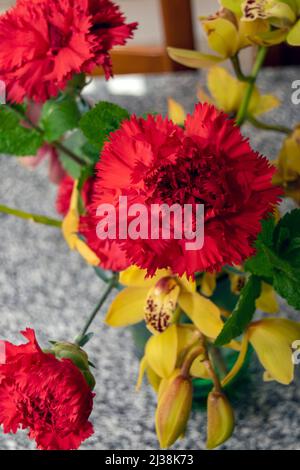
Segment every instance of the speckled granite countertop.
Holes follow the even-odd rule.
[[[101,294],[103,286],[92,270],[76,254],[69,251],[62,238],[59,231],[0,214],[0,337],[12,340],[21,340],[18,331],[28,326],[35,328],[40,342],[46,346],[48,339],[72,339]],[[95,434],[83,445],[81,449],[158,449],[154,428],[155,398],[149,387],[143,386],[138,395],[134,390],[138,366],[129,330],[118,330],[107,328],[101,321],[103,313],[95,321],[93,331],[97,333],[88,346],[90,357],[97,367],[96,375],[97,379],[96,396],[92,417],[95,427]],[[222,448],[227,449],[300,449],[300,391],[299,368],[295,383],[289,387],[262,382],[262,368],[253,360],[250,380],[245,384],[235,405],[237,424],[234,435]],[[166,112],[166,97],[172,96],[186,106],[186,110],[192,110],[198,84],[203,83],[204,77],[195,73],[140,77],[136,80],[117,82],[108,86],[101,79],[93,82],[89,87],[89,93],[98,99],[112,100],[138,114],[150,111]],[[49,184],[45,166],[33,172],[24,169],[15,158],[0,157],[0,202],[14,207],[54,216],[55,187]],[[291,126],[300,120],[300,105],[296,106],[291,103],[291,82],[300,78],[300,69],[293,68],[284,70],[264,70],[260,82],[264,91],[276,93],[282,99],[282,106],[271,116],[275,122]],[[187,450],[204,448],[206,418],[204,413],[194,412],[189,424],[186,438],[173,447]],[[263,133],[247,129],[254,146],[271,158],[275,157],[280,145],[277,135],[270,133]],[[0,449],[29,449],[35,447],[21,432],[14,436],[0,434]],[[293,316],[286,306],[282,310]],[[120,86],[123,91],[115,95]]]

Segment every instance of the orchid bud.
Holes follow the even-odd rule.
[[[156,412],[156,430],[160,445],[161,448],[169,448],[185,431],[192,405],[192,384],[191,379],[182,375],[180,370],[177,368],[169,378],[164,380],[163,389],[159,392],[158,404]]]
[[[228,439],[231,435],[233,431],[234,427],[234,414],[231,406],[228,400],[224,394],[216,391],[211,391],[208,396],[207,407],[208,416],[207,421],[207,441],[206,445],[208,449],[212,449],[219,446]]]

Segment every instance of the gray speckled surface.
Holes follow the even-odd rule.
[[[76,254],[69,251],[58,230],[36,225],[0,214],[1,231],[0,246],[0,337],[12,340],[19,340],[18,331],[28,326],[35,328],[40,342],[45,346],[48,339],[72,339],[101,294],[103,286],[92,270]],[[158,449],[153,420],[155,401],[152,391],[144,385],[138,395],[134,389],[138,366],[129,330],[116,330],[107,328],[101,321],[103,313],[95,321],[93,331],[97,333],[87,348],[91,359],[97,366],[96,376],[97,381],[95,405],[92,417],[95,427],[95,435],[83,444],[82,449]],[[235,403],[237,424],[234,435],[223,449],[300,449],[300,382],[299,377],[291,387],[262,382],[262,369],[256,360],[252,362],[250,379],[240,391],[239,399]],[[110,100],[125,106],[137,114],[152,111],[166,112],[166,96],[172,96],[182,102],[188,110],[192,109],[198,84],[204,77],[188,74],[141,77],[145,93],[140,96],[111,95],[102,79],[90,86],[90,91],[100,99]],[[45,165],[33,172],[25,169],[13,158],[0,156],[0,203],[48,215],[54,215],[55,187],[48,183]],[[271,116],[275,122],[291,126],[300,120],[300,108],[291,104],[291,82],[300,78],[300,69],[264,70],[261,79],[261,85],[266,92],[272,91],[282,99],[283,105]],[[204,449],[206,417],[204,413],[194,412],[185,439],[176,444],[175,449]],[[277,134],[259,132],[247,129],[254,146],[271,158],[275,157],[280,144]],[[15,436],[0,435],[0,449],[29,449],[34,447],[22,431]],[[283,307],[283,312],[294,315],[287,307]],[[130,88],[136,90],[137,85],[131,83]]]

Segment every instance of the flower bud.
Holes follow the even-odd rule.
[[[169,379],[165,379],[163,387],[159,394],[158,404],[156,412],[156,430],[160,445],[161,448],[169,448],[185,431],[192,405],[192,380],[181,375],[181,371],[177,368],[173,373]]]
[[[64,342],[57,342],[53,344],[52,349],[48,351],[55,355],[56,359],[70,359],[80,370],[84,376],[87,382],[91,389],[93,389],[95,385],[95,380],[93,375],[90,370],[89,366],[88,357],[87,353],[77,345],[72,343]]]
[[[207,441],[206,445],[208,449],[212,449],[219,446],[228,439],[231,435],[233,431],[234,427],[234,416],[232,408],[228,400],[225,395],[219,392],[213,391],[208,395],[207,408],[208,415],[207,420]]]

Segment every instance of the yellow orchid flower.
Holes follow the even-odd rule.
[[[300,4],[299,0],[246,0],[241,3],[242,16],[241,21],[250,23],[259,21],[267,21],[270,26],[269,32],[257,34],[253,41],[259,44],[267,46],[277,44],[286,40],[290,45],[295,46],[300,45]]]
[[[265,379],[271,379],[283,384],[287,385],[292,382],[294,375],[294,365],[292,359],[292,343],[300,338],[300,323],[295,322],[287,319],[279,318],[269,318],[254,322],[249,326],[244,336],[239,356],[234,366],[222,382],[223,387],[228,384],[239,371],[243,364],[246,354],[249,341],[256,352],[261,363],[267,372],[264,376]]]
[[[194,281],[189,281],[184,275],[182,278],[174,277],[172,273],[166,269],[157,271],[154,277],[145,279],[146,271],[142,270],[135,266],[133,266],[120,274],[120,283],[126,286],[125,289],[118,294],[112,303],[109,309],[105,320],[108,325],[116,327],[128,326],[139,322],[145,320],[147,326],[153,334],[160,334],[168,328],[174,322],[176,310],[178,306],[182,309],[202,333],[209,338],[216,338],[220,332],[223,326],[223,322],[221,318],[221,311],[214,303],[200,295],[196,290],[196,285]]]
[[[207,85],[213,99],[213,103],[220,109],[227,113],[227,114],[236,113],[239,109],[247,88],[247,84],[238,80],[234,77],[225,69],[216,65],[208,71],[207,81]],[[256,116],[263,114],[279,106],[280,102],[279,99],[272,95],[261,95],[258,89],[255,87],[249,106],[249,114]],[[198,96],[200,100],[205,98],[201,92]],[[223,83],[226,83],[226,90],[224,87]]]
[[[237,14],[229,8],[223,8],[213,15],[206,17],[201,17],[200,20],[203,28],[207,36],[208,45],[217,55],[201,53],[202,52],[168,47],[168,53],[171,59],[183,65],[193,68],[209,68],[230,58],[235,56],[240,50],[253,44],[251,38],[269,31],[269,26],[267,22],[259,19],[250,23],[242,22]]]
[[[78,208],[80,194],[78,188],[78,181],[75,181],[74,184],[71,199],[69,210],[63,221],[62,225],[62,229],[63,235],[70,249],[78,251],[80,255],[84,258],[86,262],[94,266],[98,266],[100,262],[99,258],[95,254],[82,239],[80,239],[78,235],[79,227],[80,216]]]
[[[231,10],[227,8],[221,8],[216,14],[206,17],[202,17],[200,18],[203,28],[206,33],[209,46],[222,57],[227,58],[235,56],[240,50],[249,46],[252,45],[251,38],[259,34],[269,32],[269,27],[267,21],[260,19],[250,22],[240,21],[240,15],[236,14]]]
[[[300,123],[295,129],[292,134],[285,139],[277,160],[275,163],[277,170],[273,178],[273,183],[276,184],[282,185],[285,191],[285,195],[294,199],[300,205]]]
[[[248,329],[247,335],[250,342],[254,348],[258,356],[260,361],[266,370],[275,380],[283,384],[288,384],[293,381],[294,371],[294,365],[292,361],[292,343],[296,340],[300,339],[300,324],[287,319],[279,318],[281,319],[266,319],[253,323]]]

